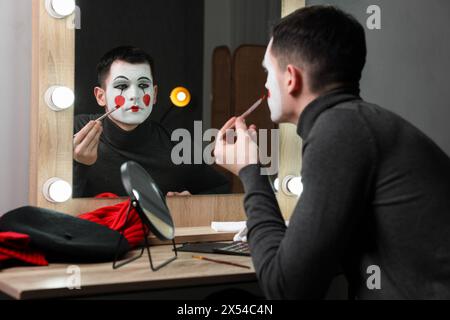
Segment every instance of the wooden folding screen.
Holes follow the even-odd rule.
[[[236,49],[232,57],[230,51],[227,47],[217,47],[213,54],[212,98],[212,128],[221,128],[226,121],[233,115],[240,115],[244,112],[257,100],[266,92],[265,85],[266,79],[266,75],[261,65],[265,54],[266,47],[255,45],[243,45]],[[254,124],[260,129],[272,129],[276,126],[270,121],[270,112],[266,100],[252,115],[247,118],[247,124]],[[239,178],[228,175],[232,182],[232,193],[243,193],[243,188]]]

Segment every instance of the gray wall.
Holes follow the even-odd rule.
[[[366,30],[368,46],[368,61],[364,74],[361,87],[363,98],[395,112],[413,123],[431,138],[450,156],[450,29],[449,25],[450,11],[450,1],[445,0],[307,0],[307,5],[320,4],[330,4],[335,5],[352,14],[365,26],[368,15],[366,11],[369,5],[380,5],[382,30]]]
[[[0,99],[1,103],[0,136],[1,155],[0,160],[0,215],[14,208],[28,203],[28,171],[29,129],[29,113],[31,82],[31,1],[19,0],[0,0],[0,34],[2,41],[0,53],[0,69],[2,74],[0,78]]]
[[[215,47],[225,45],[229,47],[232,52],[242,44],[250,44],[267,45],[269,38],[270,23],[277,20],[281,17],[281,0],[205,0],[205,14],[204,57],[204,77],[203,84],[204,98],[203,103],[204,107],[203,116],[205,129],[210,127],[211,113],[211,92],[212,54]]]

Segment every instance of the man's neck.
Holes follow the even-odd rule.
[[[296,104],[297,106],[294,113],[292,118],[289,122],[295,125],[297,125],[300,119],[301,115],[308,105],[315,100],[320,96],[320,94],[316,94],[310,93],[301,97],[300,97]]]
[[[123,130],[128,132],[132,131],[138,127],[138,125],[133,124],[127,124],[120,122],[116,120],[110,116],[108,116],[110,120],[120,128]]]
[[[297,107],[295,111],[294,116],[290,122],[296,125],[299,123],[302,114],[307,107],[315,100],[321,96],[324,95],[333,90],[335,90],[344,85],[342,84],[334,84],[325,88],[321,91],[317,93],[308,92],[302,95],[299,99],[297,103]]]

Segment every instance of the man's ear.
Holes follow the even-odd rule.
[[[99,106],[104,107],[107,105],[107,101],[106,94],[105,90],[98,86],[94,88],[94,95],[96,99]]]
[[[302,91],[304,86],[304,70],[300,69],[293,65],[288,65],[286,70],[288,93],[292,95],[296,95]]]
[[[156,84],[154,87],[154,96],[153,100],[154,100],[153,102],[154,106],[157,102],[158,88],[158,87]]]

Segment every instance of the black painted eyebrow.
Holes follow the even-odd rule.
[[[127,77],[123,76],[119,76],[115,78],[114,81],[120,79],[124,79],[129,81],[129,79]]]
[[[140,77],[138,80],[138,81],[142,80],[146,80],[151,82],[151,79],[147,77]]]

